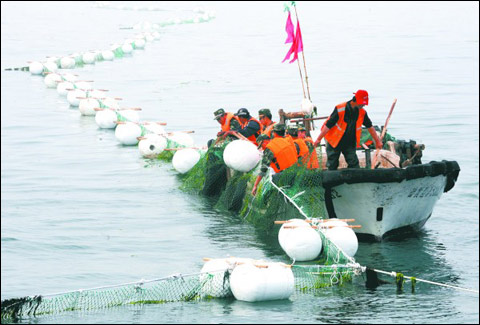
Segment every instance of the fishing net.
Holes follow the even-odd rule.
[[[2,322],[6,320],[18,321],[21,317],[49,315],[54,315],[64,312],[84,312],[98,309],[141,304],[162,304],[170,302],[182,302],[206,300],[217,298],[228,298],[233,296],[230,286],[229,278],[233,268],[215,271],[183,275],[179,274],[164,278],[99,288],[88,289],[50,295],[9,299],[1,301],[1,316]],[[350,280],[355,271],[352,265],[293,265],[292,270],[295,281],[295,293],[311,292],[328,286],[341,284]]]

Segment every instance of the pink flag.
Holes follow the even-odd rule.
[[[303,50],[303,44],[300,27],[298,20],[297,21],[297,30],[292,45],[282,63],[288,59],[290,59],[291,55],[294,54],[294,55],[293,59],[288,63],[293,63],[294,61],[298,59],[298,52],[304,51]]]
[[[298,59],[298,53],[303,51],[303,42],[301,34],[301,31],[298,19],[297,21],[297,28],[295,36],[294,44],[296,44],[296,47],[294,51],[294,55],[293,59],[288,63],[293,63],[294,61]]]
[[[291,19],[291,15],[290,12],[289,12],[286,24],[287,40],[286,38],[285,44],[290,43],[292,43],[294,40],[294,26]]]

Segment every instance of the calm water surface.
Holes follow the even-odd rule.
[[[195,142],[203,146],[219,129],[211,113],[220,106],[232,111],[245,106],[255,114],[261,107],[299,109],[302,93],[296,64],[280,63],[288,49],[285,43],[283,2],[251,3],[126,2],[125,6],[153,6],[163,10],[151,11],[95,8],[93,2],[2,3],[1,38],[1,299],[59,292],[199,271],[204,257],[240,256],[288,261],[277,243],[235,217],[213,209],[211,201],[179,191],[180,182],[170,164],[142,159],[136,147],[119,146],[112,130],[99,130],[92,117],[83,117],[40,78],[24,72],[10,72],[3,69],[25,65],[26,61],[108,47],[136,34],[135,30],[119,29],[143,21],[160,23],[171,17],[191,17],[198,6],[215,11],[218,17],[207,23],[169,26],[161,30],[161,39],[128,57],[73,70],[84,80],[94,80],[97,88],[110,89],[109,95],[123,97],[122,106],[142,107],[142,119],[168,121],[168,130],[195,130]],[[454,190],[442,196],[424,230],[401,239],[377,243],[361,243],[356,258],[360,264],[478,290],[479,268],[479,151],[479,82],[478,3],[297,3],[301,21],[312,98],[322,114],[329,114],[335,104],[349,99],[357,89],[367,89],[370,94],[369,116],[377,124],[383,124],[394,97],[399,100],[389,125],[391,133],[398,138],[426,143],[425,160],[458,160],[462,170]],[[398,293],[392,284],[368,292],[361,279],[350,285],[325,289],[315,295],[298,295],[288,300],[252,304],[231,300],[129,307],[25,320],[40,323],[152,323],[156,322],[253,323],[260,322],[297,323],[479,323],[478,295],[418,283],[416,293]]]

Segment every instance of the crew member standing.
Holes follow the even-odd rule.
[[[358,90],[350,101],[337,105],[329,117],[323,125],[320,134],[315,142],[315,146],[319,145],[322,138],[325,137],[326,141],[327,161],[327,166],[329,170],[337,170],[339,163],[339,157],[342,152],[348,165],[348,168],[359,168],[359,162],[356,153],[356,149],[360,144],[362,125],[366,127],[374,140],[377,149],[382,149],[382,143],[373,127],[366,111],[363,107],[368,105],[368,92],[364,90]]]

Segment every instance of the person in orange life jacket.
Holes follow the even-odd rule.
[[[217,136],[220,136],[222,132],[226,132],[232,129],[235,129],[240,127],[240,123],[238,118],[232,113],[226,112],[222,107],[214,112],[214,120],[217,120],[218,122],[221,126],[221,130]]]
[[[227,112],[222,108],[218,108],[214,113],[214,120],[217,120],[218,122],[221,126],[221,131],[217,133],[217,138],[223,136],[229,132],[230,130],[240,128],[240,123],[238,119],[233,113]],[[210,139],[207,144],[208,148],[209,147],[214,143],[215,143],[215,139]]]
[[[298,144],[300,151],[298,155],[299,165],[306,165],[308,169],[318,168],[318,160],[313,142],[310,138],[306,138],[305,135],[306,129],[302,126],[293,125],[288,127],[287,132],[293,139],[296,144]],[[298,135],[302,133],[301,137]]]
[[[251,193],[254,197],[256,194],[257,188],[260,181],[266,174],[269,167],[272,167],[277,173],[288,168],[296,163],[298,159],[298,155],[300,151],[298,144],[296,144],[290,136],[285,137],[285,125],[278,123],[273,128],[274,138],[270,140],[263,153],[262,161],[259,175],[258,175]],[[257,139],[261,146],[263,141],[269,139],[266,134],[261,134]]]
[[[319,145],[322,138],[325,137],[326,141],[327,161],[327,166],[329,170],[337,170],[339,163],[339,157],[342,152],[349,168],[359,168],[359,162],[356,153],[356,147],[359,145],[362,125],[366,127],[374,140],[377,149],[382,149],[382,143],[373,127],[366,111],[363,107],[368,105],[368,92],[364,90],[358,90],[350,101],[337,105],[327,120],[322,127],[321,132],[315,142],[315,146]]]
[[[268,139],[263,140],[261,147],[264,150],[268,144],[272,136],[272,133],[273,127],[276,123],[271,120],[272,116],[271,112],[268,108],[264,108],[264,109],[259,110],[259,120],[262,125],[263,129],[262,134],[263,134],[267,135]],[[257,143],[259,143],[258,141],[257,139]]]
[[[245,137],[253,143],[258,146],[256,139],[260,134],[262,130],[262,127],[259,121],[252,117],[249,112],[246,108],[240,108],[235,115],[239,120],[240,124],[240,128],[233,129]]]
[[[273,126],[277,123],[272,121],[272,116],[271,112],[268,108],[264,108],[264,109],[259,110],[259,120],[263,127],[263,129],[262,133],[267,134],[267,136],[271,137],[271,133],[273,129]]]

